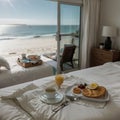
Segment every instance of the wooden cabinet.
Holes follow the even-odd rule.
[[[91,55],[90,66],[96,66],[101,65],[107,62],[111,62],[118,61],[120,60],[120,51],[116,50],[106,50],[97,48],[93,48],[91,51]]]

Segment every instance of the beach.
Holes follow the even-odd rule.
[[[55,35],[57,30],[57,25],[22,25],[18,24],[20,25],[1,25],[0,28],[0,56],[17,56],[23,54],[23,53],[27,55],[33,54],[42,55],[40,54],[51,53],[56,52],[57,48],[57,43]],[[61,33],[68,34],[68,33],[72,33],[77,30],[77,26],[75,25],[72,26],[72,28],[71,30],[69,25],[63,25],[61,29]],[[72,35],[69,36],[63,36],[61,37],[60,46],[62,48],[64,48],[64,44],[74,43],[72,41]]]
[[[24,53],[27,55],[35,54],[36,55],[40,55],[46,53],[51,53],[56,52],[57,46],[57,41],[55,40],[55,36],[41,36],[39,37],[33,38],[29,38],[19,39],[21,38],[6,40],[0,40],[0,56],[6,57],[9,56],[18,56]]]

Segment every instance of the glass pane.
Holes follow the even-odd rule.
[[[69,5],[61,4],[61,33],[65,33],[64,34],[66,33],[69,34],[74,33],[78,31],[79,31],[80,17],[80,7],[78,6]]]
[[[79,62],[78,64],[79,58],[80,42],[80,38],[79,40],[80,36],[79,37],[80,29],[80,6],[77,6],[65,4],[61,4],[60,9],[61,7],[61,14],[60,19],[61,17],[60,23],[61,21],[60,32],[61,36],[60,45],[60,51],[61,53],[59,54],[62,54],[66,45],[66,44],[75,45],[76,47],[75,52],[73,56],[74,67],[77,67],[78,69]]]

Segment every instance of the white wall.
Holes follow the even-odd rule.
[[[120,0],[101,0],[101,11],[100,16],[101,14],[100,21],[100,35],[99,35],[101,40],[105,39],[102,37],[101,36],[101,32],[102,26],[107,25],[109,25],[114,26],[118,28],[118,34],[117,38],[114,38],[113,43],[114,47],[113,45],[113,48],[120,49]]]

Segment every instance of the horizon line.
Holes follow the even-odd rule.
[[[0,24],[1,25],[56,25],[57,27],[57,24],[25,24],[19,23],[21,24]],[[78,25],[76,24],[62,24],[65,25]]]

